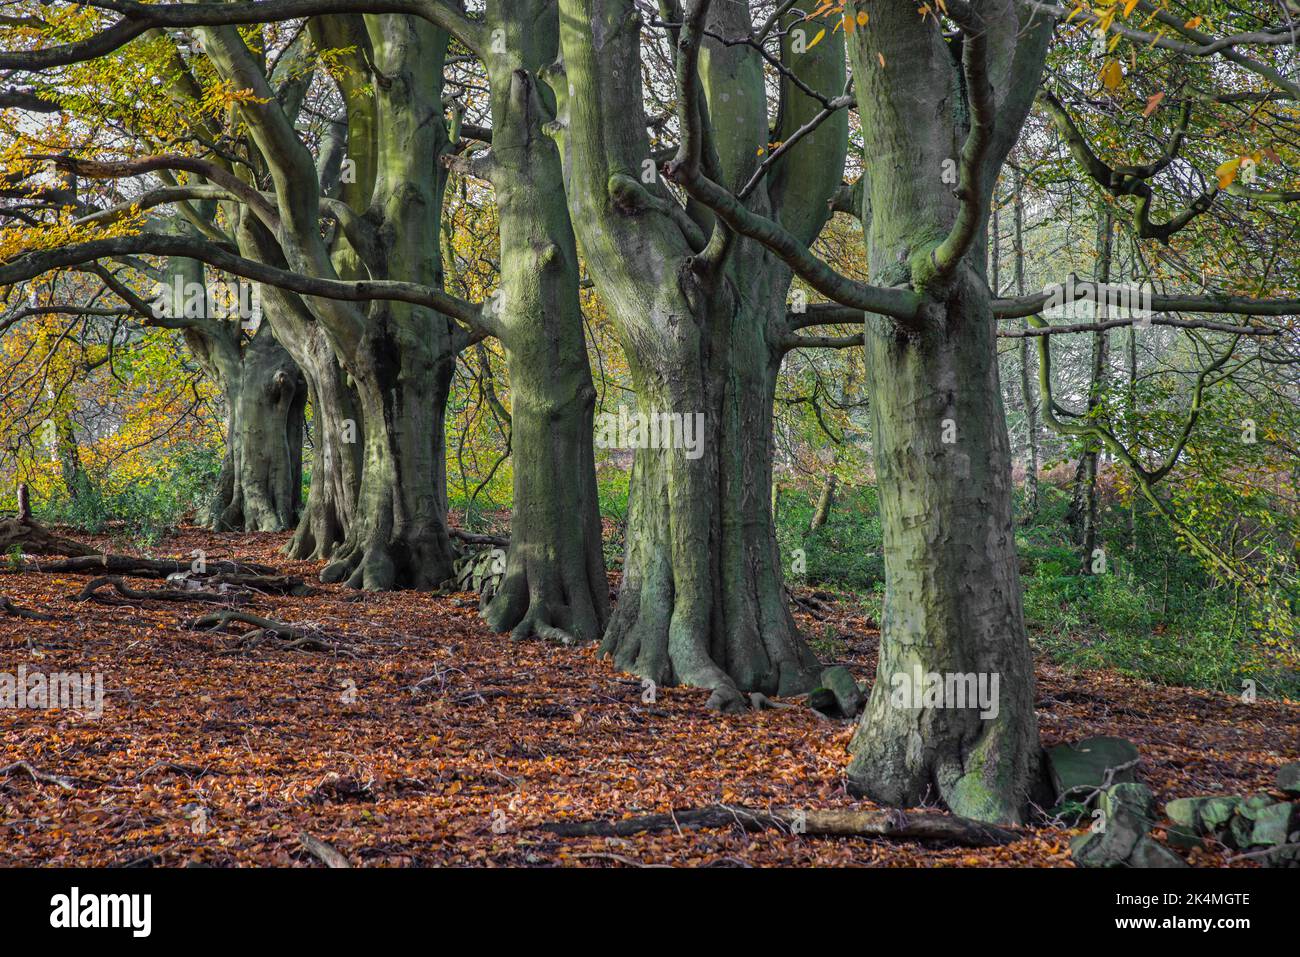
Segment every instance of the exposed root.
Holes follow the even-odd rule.
[[[236,610],[226,610],[188,622],[185,627],[197,630],[229,631],[230,627],[237,624],[254,625],[254,630],[243,632],[233,646],[233,650],[251,650],[268,645],[277,650],[294,650],[323,652],[346,655],[352,654],[340,645],[338,636],[327,635],[317,629],[277,622],[248,612]]]
[[[228,584],[222,582],[216,590],[190,589],[163,589],[137,590],[126,584],[123,578],[116,576],[101,576],[90,581],[72,600],[81,602],[90,601],[110,605],[121,605],[139,601],[160,600],[188,602],[192,601],[201,602],[230,603],[247,600],[247,592],[232,591]],[[119,597],[104,593],[105,588],[111,588]]]
[[[18,772],[23,772],[37,782],[54,784],[66,790],[75,790],[78,784],[71,778],[42,771],[25,760],[21,760],[10,764],[0,769],[0,776],[7,777]]]
[[[502,548],[508,547],[510,542],[509,537],[488,534],[470,533],[458,528],[449,528],[449,536],[470,545],[484,545]]]
[[[8,552],[16,546],[25,554],[34,555],[86,556],[96,554],[96,550],[82,543],[55,534],[42,524],[32,518],[26,485],[20,485],[18,489],[19,510],[16,516],[0,519],[0,551]]]
[[[1015,831],[936,812],[906,813],[900,810],[798,809],[761,810],[739,806],[716,805],[708,807],[609,821],[565,821],[540,824],[541,829],[561,837],[601,836],[620,837],[657,831],[737,826],[747,831],[778,830],[795,835],[818,836],[872,836],[900,840],[935,841],[974,847],[1005,845],[1020,840],[1022,836]]]
[[[22,619],[37,621],[51,621],[56,620],[55,616],[29,610],[16,605],[11,599],[4,595],[0,595],[0,612]]]
[[[347,859],[336,849],[331,845],[318,839],[306,832],[302,832],[299,836],[299,840],[304,849],[330,868],[348,869],[352,867]]]

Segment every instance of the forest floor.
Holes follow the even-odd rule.
[[[236,637],[181,627],[210,608],[196,604],[152,601],[113,606],[71,600],[88,578],[10,569],[0,570],[0,592],[21,607],[58,616],[48,623],[0,615],[0,670],[104,672],[106,695],[101,718],[73,712],[0,709],[0,770],[19,761],[61,782],[14,770],[0,777],[0,865],[321,865],[300,842],[304,832],[336,849],[355,866],[401,865],[744,866],[756,865],[1069,866],[1069,829],[1031,828],[1013,845],[971,849],[869,838],[828,838],[732,828],[659,832],[624,838],[556,838],[537,827],[559,819],[616,818],[715,804],[801,808],[867,807],[845,791],[846,747],[854,724],[824,718],[804,706],[726,716],[705,709],[706,691],[669,688],[643,704],[641,683],[585,650],[494,635],[479,621],[474,595],[364,594],[332,585],[309,597],[257,596],[248,609],[272,619],[315,626],[339,639],[339,653],[270,649],[232,650]],[[1249,705],[1232,696],[1151,684],[1104,671],[1070,672],[1038,662],[1037,706],[1045,746],[1101,734],[1126,736],[1142,750],[1141,776],[1162,803],[1174,797],[1269,790],[1276,766],[1298,758],[1300,703],[1260,700]],[[155,557],[184,556],[201,547],[211,560],[236,557],[270,564],[314,582],[318,565],[288,562],[278,552],[287,535],[217,535],[185,528],[151,551]],[[838,659],[863,681],[874,675],[878,632],[855,609],[838,605],[824,622],[800,616],[810,633],[834,629]],[[1192,864],[1223,865],[1234,852],[1206,847],[1190,853]]]

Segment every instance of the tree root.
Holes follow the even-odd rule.
[[[265,645],[269,640],[275,650],[294,650],[322,652],[349,655],[334,636],[328,636],[316,629],[276,622],[244,611],[227,610],[186,623],[185,628],[214,631],[229,629],[231,625],[239,624],[254,625],[253,630],[242,633],[233,647],[237,650],[250,650]]]
[[[161,560],[95,553],[91,555],[31,566],[25,570],[46,573],[97,573],[104,577],[130,577],[164,579],[179,575],[207,586],[226,586],[283,595],[304,596],[313,594],[314,590],[299,577],[280,574],[272,567],[254,563],[223,561],[209,561],[203,575],[192,573],[190,564],[179,560]]]
[[[819,599],[817,593],[805,597],[797,594],[787,585],[785,589],[788,598],[791,602],[817,620],[825,620],[833,609]]]
[[[16,516],[0,519],[0,551],[8,552],[16,546],[25,554],[38,555],[86,556],[97,554],[96,550],[89,546],[53,533],[47,527],[32,518],[26,485],[20,485],[18,489],[19,509]]]
[[[0,611],[11,616],[23,619],[37,621],[51,621],[56,620],[55,616],[29,610],[16,605],[11,599],[4,595],[0,595]]]
[[[807,836],[874,836],[897,840],[936,841],[971,847],[997,846],[1017,842],[1023,835],[1011,830],[936,812],[905,813],[897,809],[875,810],[830,809],[820,810],[781,809],[766,811],[739,806],[716,805],[703,808],[680,810],[615,821],[559,821],[537,825],[543,830],[561,837],[603,836],[622,837],[643,833],[678,829],[740,827],[747,831],[776,830]]]
[[[470,545],[483,545],[504,548],[509,547],[509,537],[487,534],[470,533],[458,528],[449,528],[449,536]]]
[[[66,790],[75,790],[78,784],[71,778],[42,771],[26,761],[21,760],[0,768],[0,777],[6,777],[20,771],[25,773],[37,782],[54,784]]]
[[[299,836],[299,840],[303,848],[323,863],[329,868],[347,869],[352,867],[347,858],[331,845],[318,839],[304,831]]]
[[[247,600],[247,592],[227,590],[231,587],[223,582],[217,591],[197,589],[166,589],[137,590],[126,584],[123,578],[116,576],[102,576],[91,580],[72,600],[80,602],[91,601],[108,605],[123,605],[135,601],[160,600],[190,602],[203,602],[230,603]],[[101,590],[110,586],[120,598],[105,594]]]

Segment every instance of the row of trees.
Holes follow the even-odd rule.
[[[1081,460],[1093,476],[1101,449],[1127,463],[1155,509],[1171,511],[1154,487],[1170,470],[1099,420],[1107,328],[1139,321],[1093,286],[1069,285],[1065,300],[1099,302],[1100,313],[1063,327],[1041,318],[1053,292],[1030,293],[1020,263],[1010,289],[1000,275],[1001,225],[989,236],[1000,183],[1020,183],[1047,122],[1082,174],[1109,196],[1099,263],[1113,264],[1113,222],[1125,222],[1138,240],[1167,244],[1227,201],[1286,207],[1292,149],[1259,128],[1294,123],[1294,35],[1282,12],[1215,4],[1195,18],[1163,1],[1056,6],[1024,0],[819,4],[608,0],[270,0],[173,4],[107,0],[83,4],[27,3],[3,21],[7,127],[2,285],[39,290],[69,270],[95,278],[122,307],[182,331],[196,361],[221,384],[230,422],[217,525],[251,529],[298,527],[289,554],[328,560],[321,578],[362,588],[436,588],[452,577],[444,418],[457,355],[495,337],[507,361],[515,496],[504,578],[483,607],[493,629],[572,641],[597,641],[619,666],[656,681],[711,687],[716,708],[744,708],[744,691],[795,694],[815,688],[821,668],[788,611],[772,517],[773,409],[783,362],[792,349],[862,348],[887,568],[879,673],[998,673],[1003,694],[995,718],[971,710],[898,708],[878,680],[852,744],[851,787],[879,801],[908,806],[939,797],[958,813],[983,820],[1019,821],[1044,787],[1012,520],[1011,450],[999,368],[998,334],[1020,336],[1020,368],[1027,381],[1036,340],[1043,421],[1086,440]],[[593,389],[580,300],[588,281],[617,332],[641,413],[702,413],[705,451],[636,450],[621,591],[611,613],[602,556],[592,441]],[[1238,340],[1281,332],[1254,319],[1298,312],[1290,259],[1248,282],[1186,291],[1151,269],[1130,272],[1158,285],[1146,304],[1162,325],[1204,328]],[[488,185],[499,239],[495,289],[476,300],[448,291],[447,270],[462,271],[442,217],[451,172]],[[220,273],[257,283],[262,319],[256,331],[150,299],[150,282],[181,276],[200,285]],[[1097,373],[1076,421],[1051,392],[1051,339],[1064,331],[1094,334]],[[306,503],[298,502],[303,405],[310,402],[319,444]],[[1190,443],[1204,388],[1230,360],[1215,356],[1194,390],[1190,420],[1170,462]],[[1132,140],[1106,142],[1090,124],[1120,109]],[[857,244],[858,275],[829,264]],[[1278,233],[1264,226],[1255,244],[1276,249]],[[1248,103],[1253,127],[1225,120]],[[1187,182],[1204,185],[1183,209]]]

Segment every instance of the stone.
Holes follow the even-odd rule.
[[[1287,794],[1296,797],[1300,797],[1300,762],[1294,762],[1281,766],[1276,773],[1275,780],[1278,788]]]
[[[1064,744],[1048,749],[1047,753],[1054,787],[1059,798],[1070,796],[1077,798],[1085,793],[1114,784],[1136,782],[1136,763],[1139,757],[1138,749],[1131,741],[1116,737],[1102,736],[1082,740],[1073,744]]]
[[[1184,868],[1190,866],[1181,857],[1158,842],[1150,836],[1143,836],[1137,843],[1128,858],[1127,863],[1128,867],[1143,868]]]
[[[839,707],[837,699],[833,691],[824,687],[818,687],[808,693],[808,704],[814,710],[825,715],[834,717],[839,715]]]
[[[1243,799],[1239,797],[1227,795],[1217,795],[1175,799],[1165,804],[1165,812],[1168,817],[1183,829],[1197,835],[1208,834],[1226,826]]]
[[[841,716],[847,718],[855,717],[864,703],[859,687],[848,669],[842,666],[836,666],[822,670],[820,678],[822,687],[830,690],[834,695]]]
[[[1103,789],[1098,797],[1097,828],[1071,841],[1071,855],[1079,866],[1108,868],[1113,867],[1173,867],[1186,866],[1182,859],[1152,839],[1148,832],[1156,817],[1155,798],[1147,786],[1134,782],[1126,782]]]

